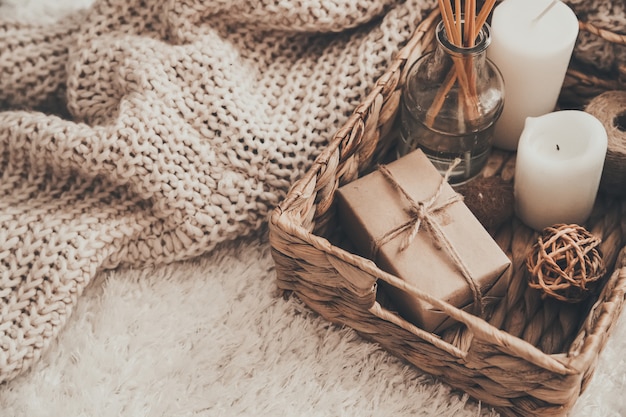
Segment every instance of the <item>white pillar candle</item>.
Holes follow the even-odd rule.
[[[505,0],[494,8],[491,25],[492,41],[488,49],[488,57],[500,68],[505,84],[505,101],[503,111],[495,127],[494,136],[494,146],[509,150],[516,150],[526,117],[535,117],[554,111],[556,104],[572,54],[579,28],[577,18],[573,11],[561,1],[545,0]]]
[[[565,110],[527,119],[519,141],[514,180],[514,196],[517,215],[527,225],[540,232],[545,227],[560,223],[573,223],[581,225],[586,221],[591,213],[597,193],[607,150],[607,132],[602,123],[591,114],[576,110]]]

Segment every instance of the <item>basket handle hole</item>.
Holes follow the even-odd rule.
[[[618,129],[623,132],[626,132],[626,112],[623,112],[617,115],[616,115],[613,121],[613,123],[617,129]]]

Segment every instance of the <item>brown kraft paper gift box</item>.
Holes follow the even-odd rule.
[[[419,149],[367,175],[341,187],[337,193],[338,214],[347,235],[360,255],[374,260],[380,268],[401,278],[428,294],[472,313],[481,315],[475,300],[486,306],[500,299],[507,289],[510,272],[510,260],[447,182]],[[449,317],[418,298],[388,284],[385,288],[403,317],[427,331],[438,333],[455,322]],[[432,201],[427,219],[423,217],[412,240],[406,236],[411,230],[400,231],[397,236],[390,237],[390,232],[420,217],[410,214],[410,201],[402,195],[402,190],[417,203]]]

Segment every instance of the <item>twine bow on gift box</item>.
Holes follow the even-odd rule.
[[[445,249],[460,271],[470,288],[473,296],[475,309],[481,318],[484,314],[485,306],[479,286],[472,277],[469,269],[461,257],[437,220],[435,214],[453,204],[462,201],[463,197],[457,193],[445,200],[439,202],[440,196],[453,170],[462,161],[457,157],[442,178],[436,191],[430,198],[424,201],[415,201],[397,181],[390,170],[384,165],[378,165],[378,170],[401,195],[409,205],[404,209],[409,216],[409,220],[392,229],[378,239],[374,240],[371,253],[376,257],[380,247],[401,235],[405,235],[399,249],[402,252],[412,243],[423,224],[432,236],[433,242],[438,249]]]

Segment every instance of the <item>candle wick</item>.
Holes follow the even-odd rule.
[[[535,23],[548,13],[560,0],[553,0],[541,13],[534,18],[532,20],[533,25]]]
[[[556,150],[559,151],[560,149],[559,145],[557,143],[556,145]]]

